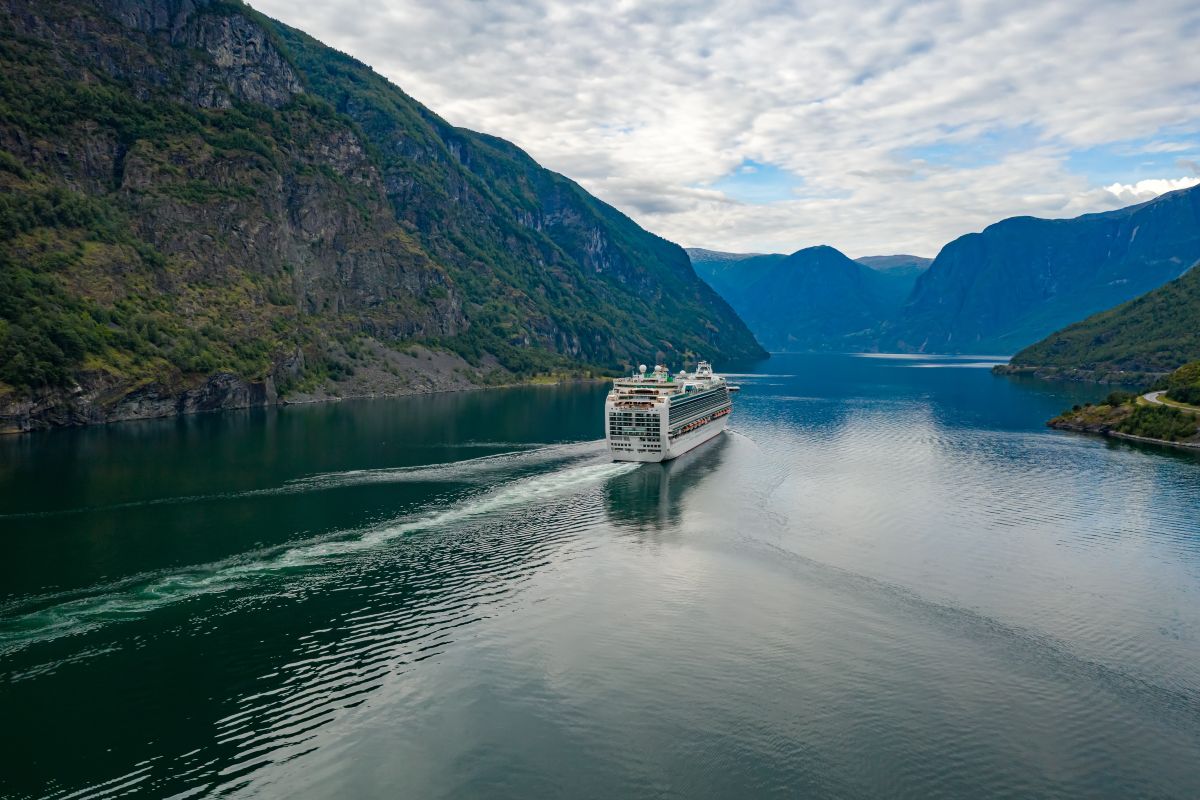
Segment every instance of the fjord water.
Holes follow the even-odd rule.
[[[770,794],[819,797],[1193,797],[1200,794],[1200,455],[1053,432],[1042,423],[1063,407],[1104,395],[1103,388],[993,377],[984,359],[823,356],[779,356],[747,370],[728,433],[669,465],[610,463],[601,444],[603,385],[587,384],[331,404],[118,425],[0,440],[0,699],[3,796],[740,797]]]

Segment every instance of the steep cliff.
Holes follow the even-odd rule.
[[[919,278],[910,299],[883,337],[884,347],[931,352],[1013,352],[1066,325],[1126,301],[1178,277],[1200,257],[1200,187],[1168,193],[1150,202],[1115,211],[1060,221],[1022,217],[1000,221],[980,233],[965,235],[944,247],[926,273]]]
[[[199,0],[0,0],[0,427],[17,429],[275,402],[278,397],[429,390],[500,380],[544,370],[607,369],[657,356],[675,362],[697,355],[723,360],[763,355],[729,306],[696,277],[685,254],[501,140],[451,127],[361,64],[237,3]]]

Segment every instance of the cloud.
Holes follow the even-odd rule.
[[[1135,148],[1131,148],[1131,152],[1152,154],[1163,153],[1175,153],[1192,151],[1198,148],[1195,142],[1158,141],[1156,142],[1150,142]]]
[[[1184,158],[1176,159],[1176,165],[1181,168],[1186,170],[1194,175],[1200,175],[1200,162],[1190,159]]]
[[[1200,5],[1191,0],[1145,0],[1135,12],[1117,0],[979,0],[975,2],[884,0],[688,0],[668,4],[623,0],[607,4],[529,0],[483,3],[472,0],[251,0],[259,9],[362,59],[451,122],[511,139],[546,166],[571,177],[648,228],[683,244],[738,250],[788,250],[825,241],[850,252],[935,252],[943,242],[1012,214],[1062,216],[1116,207],[1124,201],[1103,186],[1114,181],[1150,192],[1152,174],[1090,175],[1068,165],[1071,153],[1141,141],[1145,152],[1181,154],[1200,150],[1200,48]],[[759,170],[804,177],[794,197],[745,202],[720,191],[721,182],[751,163]]]
[[[1166,192],[1188,188],[1200,184],[1200,177],[1184,177],[1176,179],[1149,179],[1141,180],[1133,184],[1114,183],[1103,188],[1125,204],[1132,204],[1147,201]]]

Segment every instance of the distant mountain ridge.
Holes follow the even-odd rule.
[[[1012,353],[1069,324],[1148,292],[1178,277],[1200,258],[1200,186],[1168,193],[1146,203],[1109,212],[1086,215],[1072,219],[1009,218],[947,244],[915,286],[900,315],[882,331],[880,346],[904,351]]]
[[[727,299],[766,348],[777,351],[828,350],[874,350],[874,331],[900,308],[927,260],[911,256],[870,257],[882,268],[875,268],[851,259],[829,245],[801,249],[790,255],[773,254],[759,255],[724,253],[693,248],[688,250],[697,273]]]
[[[853,268],[841,261],[842,281],[835,281],[829,272],[823,285],[802,285],[784,263],[801,270],[829,267],[831,259],[796,259],[800,255],[746,255],[694,249],[688,251],[698,273],[736,308],[766,347],[773,349],[832,349],[943,353],[1011,353],[1088,316],[1119,305],[1179,277],[1200,258],[1200,190],[1199,186],[1168,193],[1132,207],[1069,219],[1009,218],[948,243],[931,262],[916,256],[874,256],[857,259],[859,267],[871,267],[873,275],[853,275]],[[879,274],[896,280],[881,285]],[[815,292],[810,298],[797,295],[798,291]]]
[[[738,253],[710,250],[702,248],[684,248],[692,262],[699,260],[705,262],[735,262],[762,256],[769,256],[772,254],[754,253]]]
[[[1073,324],[1018,352],[1008,365],[996,369],[1002,373],[1030,373],[1045,377],[1063,377],[1116,382],[1131,382],[1169,373],[1187,363],[1200,360],[1200,268],[1194,266],[1183,276],[1131,301]]]
[[[611,369],[657,357],[675,365],[700,356],[720,363],[766,355],[727,303],[697,277],[686,254],[501,139],[453,127],[361,63],[231,0],[0,0],[0,426],[19,429],[269,403],[283,397],[410,392],[505,381],[540,371]]]
[[[854,259],[859,263],[876,270],[886,272],[901,271],[915,273],[921,273],[932,264],[933,259],[918,256],[903,254],[893,255],[869,256]]]
[[[933,259],[907,254],[897,254],[860,257],[852,260],[878,271],[890,271],[895,270],[921,272],[932,263]],[[693,263],[733,263],[756,259],[785,259],[787,254],[740,253],[712,250],[704,248],[690,247],[685,249]]]

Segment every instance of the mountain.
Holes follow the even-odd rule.
[[[656,357],[675,364],[699,355],[719,362],[765,355],[727,303],[697,277],[686,254],[501,139],[453,127],[361,63],[231,0],[0,0],[0,429],[100,421],[335,394],[419,391],[509,380],[538,371],[612,369]]]
[[[766,348],[783,351],[874,349],[874,330],[898,310],[919,275],[919,260],[914,257],[875,257],[885,259],[907,259],[906,263],[886,260],[887,269],[879,270],[850,259],[830,246],[805,248],[790,255],[744,255],[688,250],[697,272],[735,308]]]
[[[930,266],[932,259],[909,255],[885,255],[857,258],[856,262],[870,268],[874,273],[869,279],[874,287],[874,293],[882,310],[882,320],[889,319],[897,314],[912,292],[917,280]]]
[[[692,262],[738,262],[763,256],[783,258],[781,254],[737,253],[718,251],[692,247],[685,250]]]
[[[772,266],[788,256],[780,254],[746,254],[728,253],[687,247],[686,251],[697,274],[722,297],[734,305],[733,297],[740,298],[746,288],[757,283],[769,274]]]
[[[1016,354],[1008,365],[998,368],[997,372],[1037,374],[1046,377],[1058,376],[1102,380],[1132,382],[1171,372],[1187,362],[1200,361],[1200,270],[1194,267],[1183,276],[1136,299],[1073,324]]]
[[[714,264],[721,264],[731,267],[748,262],[755,263],[771,263],[788,257],[782,254],[736,253],[710,250],[702,248],[685,248],[694,266],[700,271],[702,264],[705,270],[712,271]],[[915,276],[925,271],[932,262],[932,259],[906,254],[861,257],[854,260],[876,271],[894,275],[908,275]]]
[[[894,255],[868,256],[854,259],[859,263],[881,272],[917,275],[925,271],[931,264],[933,259],[904,254]]]
[[[1021,217],[1007,219],[947,244],[916,284],[911,297],[881,338],[884,348],[930,352],[1014,352],[1071,323],[1140,295],[1178,277],[1200,257],[1200,186],[1165,194],[1151,201],[1115,211],[1062,220]]]

